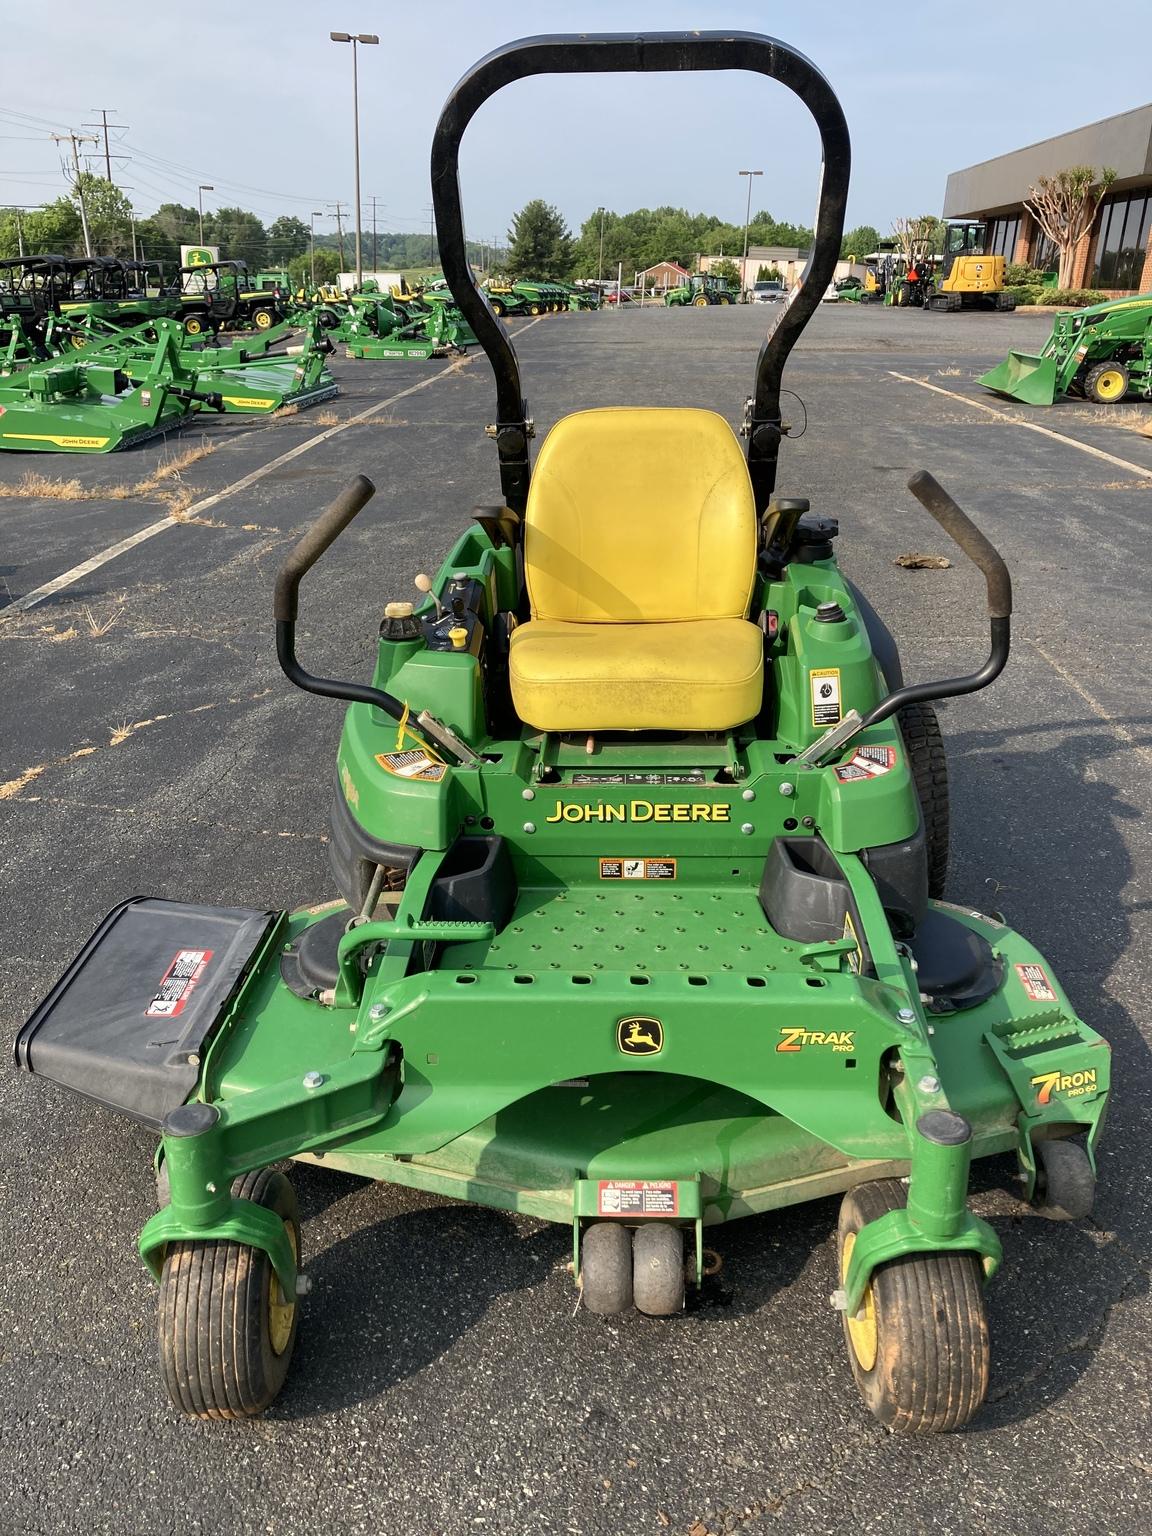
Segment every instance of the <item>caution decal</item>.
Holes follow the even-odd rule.
[[[828,728],[839,724],[842,718],[840,668],[813,669],[809,673],[810,680],[812,724],[814,728]]]

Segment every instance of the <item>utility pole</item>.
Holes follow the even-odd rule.
[[[316,287],[315,242],[315,217],[323,217],[322,211],[313,210],[310,217],[310,255],[311,283],[314,291]]]
[[[371,199],[372,205],[372,269],[374,273],[378,270],[377,223],[377,196],[373,195]]]
[[[334,216],[337,223],[339,248],[340,246],[341,269],[345,269],[346,261],[342,221],[342,203],[338,201],[334,204],[335,212]]]
[[[116,112],[116,109],[101,109],[92,109],[99,113],[102,119],[101,123],[81,123],[82,127],[102,128],[106,169],[106,179],[112,184],[111,160],[109,138],[108,111]],[[128,125],[116,125],[127,130]],[[125,157],[118,156],[115,158],[120,159]]]
[[[425,210],[429,216],[429,240],[430,244],[429,259],[429,265],[434,264],[436,251],[434,221],[434,207],[430,205]]]
[[[600,215],[599,244],[598,275],[598,285],[602,281],[603,271],[604,224],[605,220],[605,211],[602,206],[599,211]]]
[[[67,135],[51,134],[52,139],[57,142],[69,141],[71,146],[75,180],[74,185],[79,204],[85,247],[85,254],[91,258],[93,254],[79,162],[78,144],[85,142],[99,143],[97,139],[91,136],[80,135],[70,131]]]
[[[198,190],[199,230],[199,243],[202,247],[204,243],[203,218],[203,207],[202,194],[204,190],[215,191],[214,186],[209,184],[199,184]]]
[[[763,170],[740,170],[739,175],[748,178],[748,188],[745,223],[744,228],[743,253],[740,278],[740,293],[742,298],[747,288],[747,262],[750,216],[750,209],[753,181],[754,177],[763,175]]]
[[[18,207],[15,211],[15,215],[18,239],[18,253],[20,258],[24,258],[25,255],[21,211]]]

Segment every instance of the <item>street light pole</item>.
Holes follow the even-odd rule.
[[[742,296],[747,288],[747,263],[752,185],[752,178],[763,175],[763,170],[739,170],[739,176],[748,177],[748,189],[744,230],[743,251],[741,266],[741,278],[740,287]]]
[[[315,250],[315,218],[323,215],[322,211],[312,211],[310,218],[310,266],[312,287],[315,291],[316,283]]]
[[[203,205],[202,194],[204,190],[214,191],[214,186],[207,184],[201,184],[198,188],[199,232],[199,242],[202,247],[204,243],[203,218]]]
[[[356,217],[355,241],[356,287],[361,288],[363,277],[362,254],[362,232],[358,90],[357,44],[374,45],[380,42],[377,34],[354,34],[332,31],[329,36],[331,41],[352,44],[353,77],[355,202]]]

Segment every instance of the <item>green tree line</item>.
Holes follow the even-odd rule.
[[[670,260],[690,269],[697,254],[740,257],[744,246],[744,229],[711,215],[669,207],[636,210],[624,214],[598,209],[586,219],[575,237],[558,210],[541,199],[533,199],[514,216],[509,232],[506,268],[510,277],[531,276],[558,279],[612,277],[621,265],[628,282],[636,272]],[[808,249],[814,237],[810,228],[776,220],[765,209],[757,212],[748,227],[748,246]],[[875,250],[880,237],[874,228],[864,225],[844,234],[841,254],[861,256]]]

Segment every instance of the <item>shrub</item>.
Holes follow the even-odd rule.
[[[1041,291],[1041,297],[1034,301],[1039,303],[1067,308],[1079,308],[1106,302],[1107,296],[1103,291],[1088,289],[1058,289],[1046,288]]]
[[[1041,301],[1040,296],[1047,291],[1036,285],[1018,285],[1014,284],[1006,287],[1005,291],[1014,296],[1018,307],[1034,305]]]
[[[1045,278],[1048,274],[1044,270],[1030,266],[1024,263],[1009,263],[1006,269],[1005,279],[1006,285],[1013,288],[1022,287],[1042,286]]]

